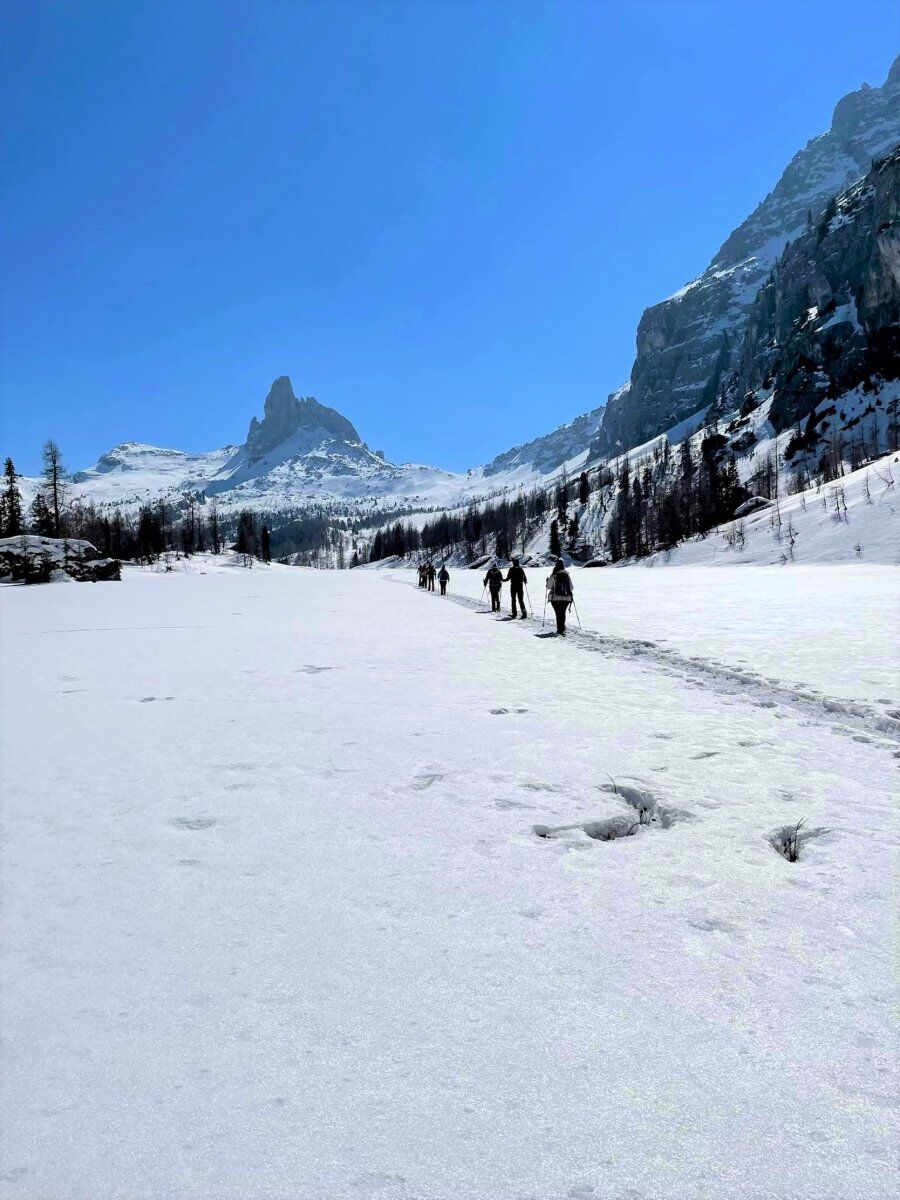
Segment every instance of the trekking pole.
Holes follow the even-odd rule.
[[[533,616],[533,606],[530,595],[530,591],[526,582],[525,589],[528,600],[528,606]]]
[[[483,603],[486,590],[487,590],[487,586],[485,583],[479,602],[479,606],[482,602]]]
[[[542,629],[544,628],[546,616],[546,610],[548,599],[546,592],[545,595],[545,599],[542,620]]]
[[[572,606],[575,612],[576,617],[578,621],[579,627],[580,629],[584,629],[583,628],[577,608],[573,597],[572,602]]]

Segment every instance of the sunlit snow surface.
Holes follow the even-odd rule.
[[[890,874],[896,846],[897,733],[876,694],[895,638],[880,622],[888,573],[823,566],[809,604],[796,605],[797,573],[768,568],[578,573],[583,622],[602,631],[565,641],[538,638],[540,622],[499,621],[462,594],[478,579],[453,571],[448,598],[419,592],[408,573],[243,569],[195,559],[189,572],[126,571],[123,583],[3,589],[4,949],[3,1200],[331,1200],[335,1198],[605,1200],[885,1200],[894,1195],[898,1084],[890,1019]],[[596,841],[577,828],[542,839],[531,828],[636,816],[608,780],[650,793],[660,819],[615,842]],[[686,661],[692,656],[748,664],[761,675],[815,686],[836,708]],[[777,853],[768,838],[804,817],[809,835],[793,865]],[[667,637],[670,657],[638,643]]]

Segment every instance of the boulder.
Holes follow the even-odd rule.
[[[43,583],[66,579],[81,581],[117,581],[121,579],[121,564],[118,560],[103,558],[89,541],[73,539],[56,539],[36,535],[24,534],[0,540],[0,578],[13,582]]]

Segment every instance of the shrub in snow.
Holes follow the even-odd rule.
[[[789,862],[794,863],[799,860],[801,847],[807,841],[813,839],[828,831],[821,828],[816,829],[804,828],[806,819],[802,819],[793,826],[786,826],[777,831],[768,839],[776,850],[780,854]]]

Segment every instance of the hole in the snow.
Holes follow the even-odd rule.
[[[535,836],[547,839],[556,837],[567,832],[579,830],[591,839],[599,841],[612,841],[633,835],[641,829],[641,823],[633,818],[619,817],[611,817],[606,819],[581,822],[559,826],[550,826],[537,824],[532,827]]]
[[[692,820],[691,813],[669,806],[661,806],[652,792],[645,788],[619,783],[610,778],[609,783],[600,786],[599,790],[616,795],[632,808],[637,813],[639,824],[648,826],[657,824],[664,829],[668,829],[677,822]]]
[[[804,845],[808,842],[829,832],[825,829],[808,827],[804,819],[794,824],[784,826],[770,834],[767,839],[776,851],[789,862],[795,863],[801,858]]]

